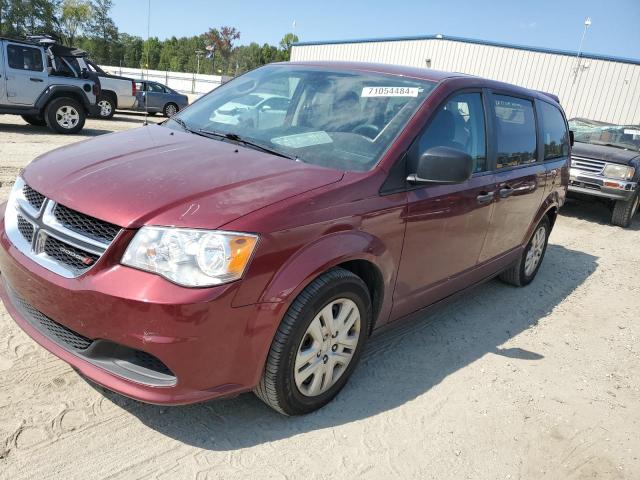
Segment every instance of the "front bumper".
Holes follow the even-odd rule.
[[[249,391],[257,384],[276,328],[284,311],[284,304],[259,304],[232,308],[232,301],[239,283],[205,289],[188,289],[173,284],[157,276],[119,265],[117,261],[121,252],[108,251],[90,271],[78,278],[67,279],[53,273],[26,257],[13,246],[0,225],[0,295],[9,313],[20,327],[39,344],[68,363],[85,376],[104,387],[140,401],[159,404],[187,404]],[[75,343],[78,337],[91,343],[83,350]],[[73,338],[65,340],[67,334]]]
[[[627,181],[606,177],[602,175],[583,171],[575,168],[571,168],[570,173],[570,180],[568,190],[572,192],[590,195],[617,200],[621,200],[626,201],[632,198],[637,187],[637,182]]]

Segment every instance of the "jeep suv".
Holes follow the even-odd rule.
[[[0,293],[9,313],[32,338],[92,380],[124,395],[151,403],[186,404],[253,390],[267,404],[286,415],[307,413],[329,402],[347,382],[372,331],[418,312],[495,276],[517,287],[531,283],[540,267],[557,213],[564,201],[569,175],[570,135],[562,108],[551,95],[480,78],[403,66],[330,63],[278,63],[254,70],[218,88],[164,123],[97,138],[45,154],[26,167],[14,185],[0,229]],[[218,121],[220,107],[269,93],[289,100],[269,121],[249,122],[256,117],[238,110],[238,121]]]
[[[639,208],[640,202],[640,126],[611,124],[578,118],[569,120],[570,127],[574,134],[576,144],[573,153],[570,175],[569,192],[570,196],[578,198],[586,196],[595,197],[608,203],[612,208],[611,223],[624,228],[629,227]]]
[[[100,92],[100,84],[96,75],[88,70],[84,61],[85,52],[58,45],[47,38],[40,37],[25,41],[5,38],[0,38],[0,114],[16,114],[32,125],[47,126],[55,132],[66,134],[76,133],[83,128],[87,115],[97,111],[96,100]]]

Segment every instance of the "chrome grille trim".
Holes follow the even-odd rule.
[[[603,172],[606,162],[601,160],[599,160],[583,157],[576,156],[572,156],[571,161],[571,167],[573,168],[591,173],[595,173],[598,174]]]
[[[37,198],[32,192],[39,194],[28,187],[20,177],[16,181],[16,186],[9,201],[5,215],[5,229],[8,237],[16,248],[27,257],[49,270],[66,278],[75,278],[89,271],[98,261],[112,242],[108,242],[84,235],[76,230],[72,230],[59,222],[54,213],[57,203],[45,197],[40,208],[36,210],[33,203],[27,199],[24,192],[30,192],[31,198]],[[93,221],[92,217],[86,216],[87,221]],[[119,236],[120,228],[113,238]],[[30,234],[29,224],[33,228]],[[74,211],[77,215],[85,215],[79,213]],[[96,223],[102,221],[95,219]],[[48,244],[47,239],[52,239]],[[51,249],[56,247],[57,251]]]

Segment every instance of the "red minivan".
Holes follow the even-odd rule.
[[[259,68],[224,85],[165,122],[64,147],[35,159],[17,178],[0,227],[2,297],[8,311],[29,336],[90,379],[121,394],[152,404],[186,404],[253,390],[265,403],[285,414],[304,414],[327,404],[347,382],[372,331],[414,313],[495,276],[520,287],[532,281],[540,267],[550,233],[566,194],[571,143],[565,115],[554,96],[506,84],[459,74],[384,65],[345,63],[282,63]]]

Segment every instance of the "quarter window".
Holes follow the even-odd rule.
[[[494,95],[494,107],[497,136],[497,168],[503,168],[532,163],[537,159],[537,147],[536,129],[533,104],[531,101],[502,95]]]
[[[437,111],[427,129],[419,139],[419,152],[423,153],[431,148],[444,146],[462,151],[470,155],[474,161],[474,172],[481,172],[486,170],[486,152],[485,119],[481,93],[462,93],[453,97]]]
[[[37,48],[19,45],[7,45],[7,52],[8,62],[10,68],[19,70],[38,71],[43,71],[43,60],[41,50]]]
[[[542,131],[544,146],[544,160],[568,156],[569,152],[569,136],[566,124],[563,116],[558,108],[545,102],[539,102],[542,121]]]

